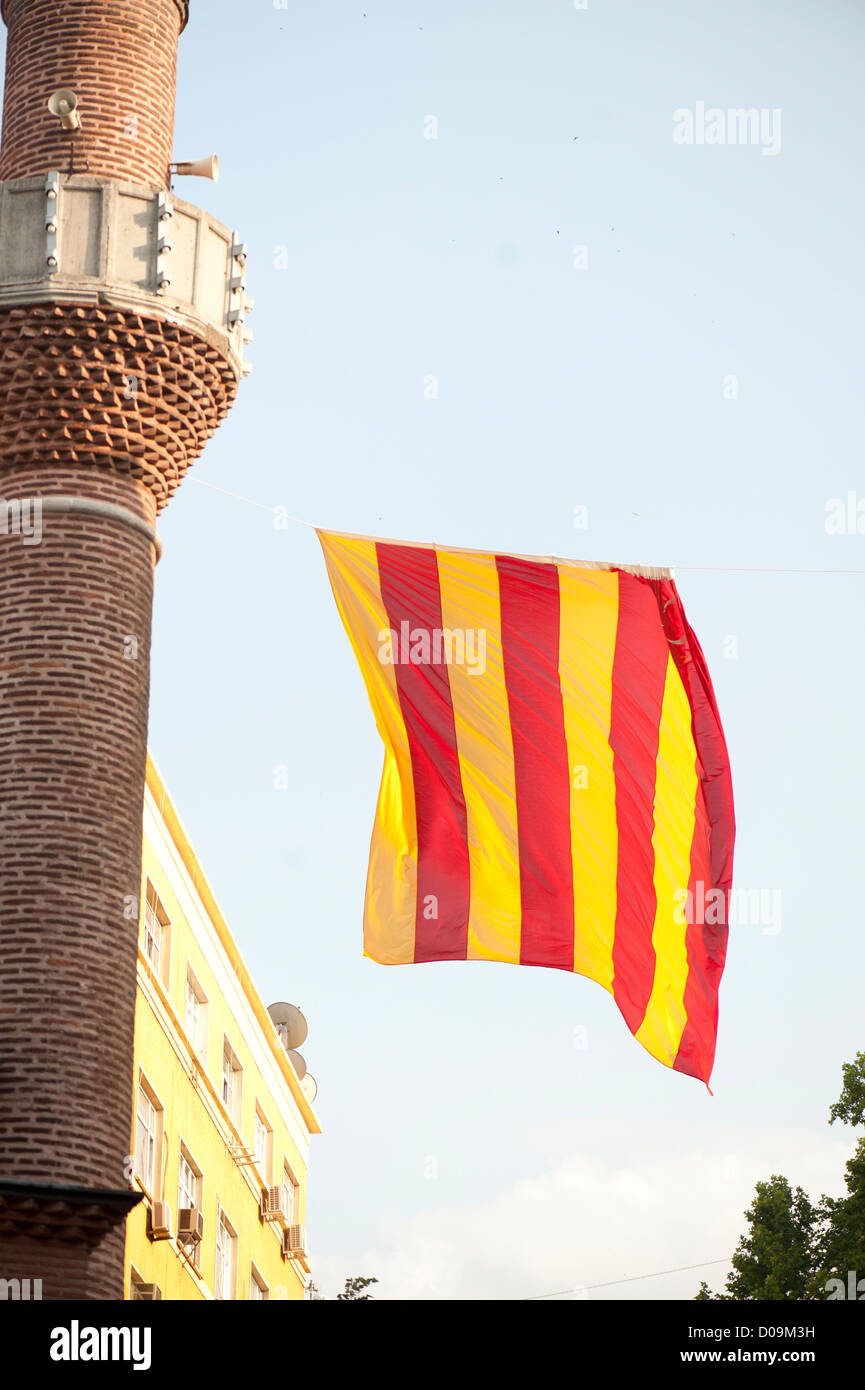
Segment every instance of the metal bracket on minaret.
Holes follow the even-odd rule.
[[[168,257],[172,250],[172,245],[168,229],[168,225],[173,217],[173,205],[166,192],[160,191],[158,196],[157,270],[156,281],[158,294],[163,295],[171,284],[171,280],[168,265]]]
[[[242,329],[242,342],[247,345],[252,341],[253,335],[252,330],[244,328],[245,315],[254,310],[254,300],[246,296],[246,266],[248,255],[248,246],[239,240],[238,234],[234,232],[231,250],[231,263],[228,280],[228,300],[227,323],[232,329]],[[243,361],[241,368],[243,376],[248,376],[252,370],[252,364]]]
[[[59,267],[59,254],[58,250],[60,179],[59,172],[51,172],[46,176],[45,183],[46,208],[45,213],[46,248],[46,265],[48,274],[57,274]]]
[[[248,246],[239,240],[238,234],[234,232],[231,250],[231,265],[229,273],[229,302],[226,322],[232,327],[242,324],[244,319],[246,280],[245,271],[248,254]]]

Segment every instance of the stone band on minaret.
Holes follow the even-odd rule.
[[[243,368],[246,251],[231,231],[169,191],[177,41],[188,12],[179,0],[6,0],[1,9],[9,28],[0,175],[0,762],[0,1277],[42,1278],[44,1299],[122,1298],[125,1214],[140,1194],[129,1185],[133,1044],[156,517],[232,404]],[[46,105],[56,87],[75,90],[82,114],[70,173],[70,139]],[[37,535],[13,523],[48,497]]]

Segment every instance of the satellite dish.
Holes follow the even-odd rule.
[[[301,1087],[310,1103],[314,1103],[317,1095],[317,1083],[315,1079],[308,1071],[301,1083]]]
[[[268,1012],[287,1050],[302,1046],[308,1036],[308,1024],[303,1014],[296,1006],[286,1002],[277,1002],[268,1007]]]
[[[51,95],[48,101],[48,108],[51,114],[59,119],[64,130],[77,130],[80,126],[80,118],[77,113],[79,101],[75,92],[69,89],[57,89]]]
[[[293,1049],[288,1049],[288,1056],[301,1082],[303,1081],[307,1073],[307,1068],[305,1060],[300,1053]]]
[[[219,160],[216,154],[196,161],[177,162],[173,167],[175,172],[178,176],[195,176],[205,178],[216,182],[219,178]]]

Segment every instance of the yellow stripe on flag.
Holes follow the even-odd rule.
[[[512,742],[502,651],[500,598],[495,556],[437,552],[443,631],[453,654],[448,669],[463,792],[465,797],[471,885],[466,959],[488,959],[519,964],[521,907],[519,851]]]
[[[364,921],[364,953],[381,964],[408,964],[414,960],[417,870],[417,828],[411,757],[392,664],[382,664],[379,657],[390,624],[381,595],[375,543],[371,540],[335,536],[318,531],[336,601],[361,671],[386,754],[370,853]]]
[[[689,888],[691,848],[694,832],[697,783],[696,754],[691,727],[691,709],[672,655],[668,661],[660,725],[655,789],[653,846],[655,859],[654,878],[657,906],[652,940],[656,958],[653,986],[643,1023],[635,1035],[651,1054],[668,1066],[673,1066],[686,1021],[684,995],[688,972],[685,922],[676,920],[683,916],[681,891]]]
[[[618,574],[609,572],[584,570],[559,565],[560,613],[559,672],[562,693],[571,787],[570,802],[575,919],[574,970],[612,990],[617,891],[617,831],[613,753],[609,743],[612,694],[612,673],[618,613]]]

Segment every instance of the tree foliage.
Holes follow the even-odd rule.
[[[854,1062],[844,1064],[842,1068],[843,1084],[841,1096],[830,1108],[830,1125],[840,1119],[843,1123],[853,1126],[865,1124],[865,1052],[856,1053]]]
[[[797,1300],[807,1297],[813,1270],[814,1234],[818,1215],[802,1188],[792,1190],[787,1178],[774,1174],[768,1182],[758,1182],[754,1199],[745,1214],[749,1229],[741,1238],[732,1260],[733,1268],[726,1282],[726,1291],[721,1297],[730,1300]]]
[[[821,1244],[821,1264],[826,1276],[845,1279],[848,1272],[854,1270],[865,1276],[865,1138],[860,1138],[845,1168],[846,1196],[839,1199],[824,1197],[821,1206],[823,1225]],[[830,1107],[830,1125],[837,1120],[851,1126],[865,1125],[865,1052],[859,1052],[853,1063],[845,1063],[842,1069],[843,1083],[841,1097]]]
[[[350,1277],[346,1279],[344,1291],[336,1296],[338,1301],[369,1300],[373,1298],[372,1294],[365,1292],[367,1287],[378,1282],[377,1278],[371,1277]]]
[[[714,1294],[703,1281],[695,1300],[794,1300],[826,1298],[826,1282],[831,1278],[847,1279],[848,1270],[865,1274],[865,1139],[860,1138],[845,1171],[847,1196],[836,1199],[825,1196],[815,1205],[801,1188],[792,1189],[786,1177],[774,1174],[768,1182],[757,1182],[755,1198],[745,1213],[748,1229],[740,1239],[723,1292]],[[842,1066],[843,1085],[840,1097],[830,1108],[830,1124],[836,1121],[855,1126],[865,1123],[865,1053],[857,1053],[855,1060]]]
[[[860,1139],[845,1169],[846,1196],[838,1199],[824,1197],[822,1207],[824,1215],[824,1228],[821,1246],[821,1263],[826,1276],[845,1279],[849,1270],[858,1271],[860,1276],[865,1275],[865,1139]]]

